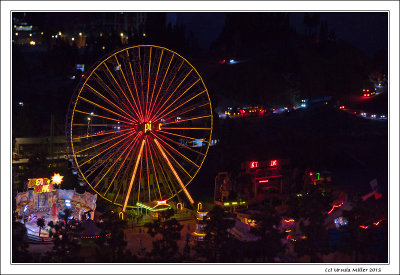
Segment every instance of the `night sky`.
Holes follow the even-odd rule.
[[[327,21],[329,29],[335,29],[337,38],[342,39],[359,48],[365,53],[370,56],[381,50],[387,50],[388,46],[388,16],[386,12],[320,12],[320,21]],[[168,13],[167,18],[167,22],[173,24],[182,24],[186,25],[186,30],[188,34],[191,30],[199,42],[200,47],[208,47],[213,40],[215,40],[222,30],[226,14],[225,12],[218,12],[212,13],[206,12],[202,13],[196,12],[191,13],[185,12],[180,13]],[[303,22],[304,12],[292,12],[290,16],[291,20],[291,25],[295,28],[298,33],[304,33],[305,29]]]

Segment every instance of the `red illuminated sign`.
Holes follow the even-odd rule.
[[[270,162],[270,166],[274,167],[278,166],[278,160],[271,160]]]
[[[255,168],[259,167],[259,162],[255,161],[251,162],[250,163],[250,168]]]
[[[167,200],[159,200],[161,201],[157,201],[157,205],[166,205]]]
[[[259,183],[267,183],[270,181],[267,179],[263,180],[260,180]]]

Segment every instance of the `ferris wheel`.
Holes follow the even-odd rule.
[[[170,199],[180,194],[184,194],[190,203],[194,203],[186,187],[195,177],[202,165],[207,154],[210,143],[213,123],[211,103],[208,92],[201,77],[195,68],[182,56],[166,48],[152,45],[139,45],[125,48],[109,55],[98,63],[94,67],[81,81],[72,99],[67,124],[67,133],[75,167],[83,180],[101,197],[114,204],[122,207],[123,212],[128,208],[135,208],[138,204]]]

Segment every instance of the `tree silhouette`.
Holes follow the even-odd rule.
[[[183,226],[174,218],[169,218],[173,215],[173,210],[169,212],[168,210],[161,212],[161,218],[150,223],[146,223],[145,226],[148,230],[149,235],[154,238],[152,251],[148,254],[153,261],[158,262],[176,262],[179,258],[181,256],[179,252],[177,241],[181,239],[180,231],[182,230]]]
[[[49,236],[53,238],[54,244],[52,250],[46,253],[46,257],[47,261],[51,262],[62,263],[67,263],[82,262],[83,259],[80,256],[80,247],[81,247],[79,239],[80,233],[82,229],[80,222],[72,217],[72,211],[68,208],[66,208],[63,213],[59,215],[60,220],[55,224],[52,221],[48,224],[51,228]]]
[[[96,262],[108,262],[113,263],[124,262],[128,262],[132,260],[130,251],[126,249],[127,243],[125,239],[124,231],[127,227],[126,221],[120,219],[117,213],[113,211],[108,211],[100,216],[100,222],[96,224],[101,230],[100,236],[96,241]]]
[[[265,203],[261,209],[261,211],[259,214],[255,214],[252,218],[256,221],[256,227],[251,228],[250,232],[259,237],[259,240],[255,241],[252,246],[254,250],[252,254],[254,259],[261,258],[263,262],[273,262],[275,257],[279,256],[284,250],[281,240],[283,236],[278,229],[281,218],[276,212],[276,211],[269,203]]]
[[[306,193],[301,196],[302,197],[293,196],[289,199],[288,206],[287,215],[295,219],[300,225],[300,234],[305,238],[300,238],[294,242],[294,248],[298,256],[301,257],[306,255],[310,256],[311,262],[320,262],[322,259],[322,255],[330,253],[329,240],[329,235],[324,225],[325,220],[330,207],[331,197],[329,193],[322,192],[315,186],[311,185]]]
[[[206,258],[208,262],[233,262],[239,259],[238,258],[240,246],[238,242],[228,230],[235,226],[234,215],[224,211],[224,209],[217,205],[207,214],[206,223],[204,230],[206,234],[204,241],[198,243],[195,249],[200,256]]]
[[[356,195],[353,202],[353,208],[349,211],[343,211],[343,216],[348,222],[341,230],[350,234],[343,234],[339,241],[338,247],[340,252],[354,256],[354,262],[387,262],[388,258],[387,251],[387,247],[388,243],[387,220],[385,213],[379,209],[384,207],[378,207],[362,200]]]
[[[32,260],[32,256],[28,250],[29,246],[29,244],[27,238],[27,231],[25,225],[21,223],[16,221],[14,216],[13,215],[12,228],[12,262],[15,263],[24,263],[31,262]]]

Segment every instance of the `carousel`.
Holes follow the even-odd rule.
[[[16,212],[21,219],[21,222],[25,224],[29,234],[36,235],[43,237],[48,236],[50,228],[48,225],[49,221],[57,222],[60,214],[62,214],[66,208],[69,208],[72,212],[71,220],[73,218],[80,220],[83,215],[88,216],[89,219],[93,219],[96,205],[97,194],[93,195],[90,193],[86,192],[82,194],[78,193],[74,190],[67,190],[59,189],[63,176],[56,174],[50,179],[46,178],[40,178],[28,179],[28,191],[17,193],[16,200]],[[41,230],[36,222],[41,218],[44,220],[44,226]]]

